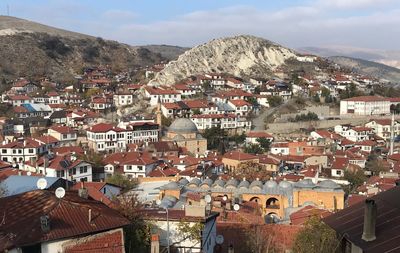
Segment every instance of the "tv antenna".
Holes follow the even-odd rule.
[[[66,193],[64,188],[60,187],[59,187],[55,190],[55,194],[57,198],[61,199],[65,196],[65,192]]]
[[[42,190],[46,188],[47,186],[47,180],[44,178],[40,178],[37,182],[37,188]]]

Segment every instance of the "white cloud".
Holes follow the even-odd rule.
[[[316,3],[321,6],[334,8],[345,9],[362,9],[374,7],[381,7],[393,2],[395,1],[393,0],[320,0]]]

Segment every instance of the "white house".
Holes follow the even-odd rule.
[[[154,224],[160,237],[159,242],[160,246],[165,246],[174,244],[174,247],[180,249],[179,252],[188,252],[187,249],[194,253],[213,253],[216,245],[216,238],[217,234],[216,227],[216,219],[219,213],[213,212],[206,214],[205,206],[193,206],[185,205],[184,210],[174,209],[170,209],[163,211],[164,209],[145,210],[142,217],[146,220],[151,220],[152,224]],[[199,239],[187,239],[180,229],[182,225],[189,227],[198,226],[200,237]],[[168,211],[168,222],[167,219],[167,213]]]
[[[390,119],[374,119],[365,124],[366,127],[373,129],[373,132],[378,136],[385,139],[386,140],[390,140],[391,136],[391,130],[392,120]],[[394,120],[394,129],[393,127],[394,136],[396,136],[400,135],[400,123],[398,120]]]
[[[287,142],[276,142],[278,143],[273,143],[270,150],[271,154],[272,154],[279,155],[277,154],[285,155],[289,155],[289,146]]]
[[[45,176],[50,177],[57,177],[76,182],[84,181],[91,182],[92,180],[92,165],[85,161],[78,159],[73,155],[67,156],[50,154],[52,155],[45,155],[39,158],[37,162],[29,162],[25,165],[24,170],[39,173]]]
[[[121,174],[125,175],[129,178],[136,178],[145,177],[155,168],[157,164],[157,160],[153,158],[150,154],[146,153],[136,152],[124,152],[122,153],[115,153],[108,156],[103,160],[105,164],[104,169],[106,175]]]
[[[193,115],[189,118],[196,124],[196,126],[199,130],[203,130],[214,127],[220,127],[221,129],[245,131],[249,131],[251,128],[251,121],[249,121],[245,118],[232,114],[200,114],[198,115]]]
[[[63,144],[67,144],[71,143],[72,144],[76,142],[77,138],[77,132],[71,128],[67,126],[53,126],[48,129],[48,135],[52,136],[55,138]]]
[[[268,140],[272,143],[274,139],[274,137],[272,135],[265,132],[250,132],[246,134],[246,143],[258,144],[257,138],[264,138]]]
[[[390,100],[386,98],[377,96],[361,96],[357,97],[346,99],[340,101],[340,115],[358,115],[362,116],[375,115],[385,115],[390,114]]]
[[[87,136],[88,144],[89,148],[97,152],[113,152],[125,150],[127,142],[126,139],[126,134],[125,129],[120,128],[110,124],[103,123],[99,123],[87,129]]]
[[[18,141],[14,141],[9,143],[5,143],[0,145],[1,155],[0,153],[1,160],[12,163],[17,163],[36,160],[38,156],[46,152],[47,152],[47,148],[45,144],[32,139],[33,138],[28,138]]]
[[[172,90],[167,90],[151,87],[147,86],[149,87],[145,87],[145,96],[150,99],[150,105],[153,106],[157,105],[159,101],[162,103],[170,103],[180,101],[182,100],[182,95],[178,91]]]
[[[130,105],[133,103],[133,94],[131,93],[116,93],[118,94],[114,94],[113,99],[114,105],[117,107],[125,106]]]

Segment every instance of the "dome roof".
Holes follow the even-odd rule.
[[[244,180],[240,182],[238,186],[238,188],[248,188],[250,184],[247,180]]]
[[[185,178],[183,178],[179,180],[179,184],[181,185],[185,185],[189,183],[189,181]]]
[[[292,186],[292,184],[290,182],[286,181],[282,181],[279,183],[279,187],[281,188],[285,188],[285,189],[293,187]]]
[[[263,185],[263,183],[259,180],[257,179],[255,180],[251,183],[249,189],[250,187],[253,191],[254,190],[253,188],[257,187],[261,189],[262,189]]]
[[[200,185],[200,186],[204,185],[208,185],[210,187],[211,186],[213,182],[212,179],[208,178],[204,179],[204,180]]]
[[[268,180],[264,185],[265,188],[273,188],[277,187],[278,183],[277,185],[276,181],[272,180]]]
[[[216,179],[218,180],[215,180],[213,185],[211,186],[216,187],[224,187],[225,183],[226,182],[221,179]]]
[[[329,189],[336,189],[341,187],[338,184],[331,180],[325,180],[318,183],[318,185],[319,187]]]
[[[190,185],[195,186],[199,186],[201,182],[202,181],[198,178],[193,178],[190,182],[188,186]]]
[[[172,132],[180,134],[195,133],[199,132],[196,126],[190,119],[184,118],[179,118],[174,120],[168,129],[169,132]]]
[[[303,179],[305,180],[298,181],[295,185],[296,187],[303,188],[311,188],[315,187],[315,185],[312,181],[311,179]]]
[[[228,186],[233,187],[237,187],[238,183],[238,180],[237,180],[233,178],[230,179],[230,181],[229,179],[225,185],[225,188],[230,187]]]

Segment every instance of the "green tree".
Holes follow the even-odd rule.
[[[207,139],[207,148],[210,149],[216,149],[220,147],[221,146],[221,142],[224,142],[227,138],[227,132],[219,127],[212,127],[206,129],[203,134],[203,137]]]
[[[193,115],[200,115],[201,113],[200,109],[197,109],[197,108],[193,110]]]
[[[108,183],[116,185],[121,187],[122,188],[122,192],[124,192],[124,193],[129,191],[136,187],[137,185],[136,181],[132,181],[125,176],[121,174],[114,174],[113,176],[107,177],[105,181]]]
[[[367,178],[365,175],[363,170],[358,170],[355,172],[348,171],[346,170],[344,174],[344,179],[348,181],[349,181],[350,184],[347,186],[344,189],[347,194],[349,194],[353,192],[367,180]]]
[[[260,146],[263,150],[264,152],[268,152],[270,150],[271,142],[269,139],[265,138],[257,138],[256,140]]]
[[[163,114],[161,117],[161,123],[163,127],[169,127],[172,123],[172,118],[168,117],[165,117]]]
[[[125,194],[118,197],[114,208],[130,221],[129,225],[124,228],[125,250],[127,252],[149,252],[151,232],[151,224],[145,222],[142,217],[140,211],[142,208],[142,204],[138,200],[136,194]]]
[[[311,216],[306,222],[304,226],[298,233],[295,239],[293,250],[294,253],[335,253],[340,243],[336,236],[336,232],[327,225],[320,220],[317,216]]]
[[[246,99],[247,101],[248,102],[254,106],[257,106],[258,104],[257,99],[254,97],[249,97]]]
[[[258,144],[251,143],[247,145],[246,146],[244,149],[245,154],[246,153],[253,154],[262,154],[264,153],[264,149]]]
[[[283,102],[283,101],[282,97],[278,96],[268,96],[268,98],[267,99],[270,107],[276,107],[282,104]]]
[[[320,95],[319,97],[318,93],[317,93],[312,97],[314,102],[319,103],[320,103]]]
[[[228,137],[229,141],[233,141],[234,142],[238,145],[243,144],[246,138],[246,137],[245,133],[243,133],[239,135],[237,134],[234,135],[229,137],[229,139]]]

